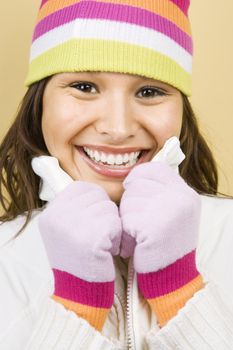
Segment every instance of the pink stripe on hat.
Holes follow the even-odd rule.
[[[45,4],[46,3],[50,0],[42,0],[40,8],[42,8]]]
[[[185,49],[185,50],[191,54],[193,50],[191,38],[173,23],[162,17],[151,12],[138,8],[130,6],[103,3],[99,2],[93,3],[93,1],[85,1],[65,8],[56,12],[39,22],[35,29],[33,40],[34,41],[41,36],[51,30],[75,20],[76,19],[105,19],[139,25],[156,31],[164,34],[172,39]]]
[[[178,6],[185,14],[186,16],[190,5],[190,0],[169,0]]]

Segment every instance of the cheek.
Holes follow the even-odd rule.
[[[42,121],[42,130],[47,148],[52,155],[57,155],[57,151],[60,150],[69,144],[72,139],[82,128],[79,122],[78,113],[73,105],[60,102],[62,101],[53,101],[53,103],[46,104],[43,110]]]
[[[166,140],[171,137],[175,136],[179,137],[181,130],[182,125],[182,121],[183,107],[179,105],[172,105],[162,106],[156,110],[151,114],[147,118],[147,127],[148,129],[159,145],[163,145]]]

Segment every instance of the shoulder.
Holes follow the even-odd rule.
[[[229,198],[215,196],[209,195],[210,196],[205,195],[201,195],[202,205],[204,211],[212,210],[220,212],[226,212],[233,210],[233,199]]]
[[[12,240],[19,232],[23,227],[26,221],[26,213],[24,214],[19,216],[12,220],[5,222],[0,222],[0,247],[4,246],[8,242]],[[35,210],[32,215],[31,219],[28,224],[22,232],[22,234],[27,231],[30,230],[31,225],[32,227],[33,222],[40,212],[41,211]]]
[[[29,222],[23,230],[19,233],[25,223],[26,215],[22,215],[11,221],[0,224],[0,260],[3,265],[11,266],[12,271],[14,271],[14,276],[20,272],[20,276],[26,278],[32,278],[32,272],[40,280],[51,279],[51,273],[47,256],[38,225],[38,217],[41,211],[35,209]]]
[[[201,272],[209,272],[206,274],[214,276],[218,279],[220,275],[224,280],[224,284],[226,277],[226,269],[233,264],[233,257],[232,253],[233,241],[233,200],[228,198],[223,198],[211,196],[202,196],[202,207],[197,254],[197,259]],[[233,282],[231,287],[233,291]]]
[[[16,218],[12,220],[5,222],[0,222],[0,247],[4,246],[8,242],[12,239],[13,239],[16,234],[17,236],[17,234],[23,226],[25,222],[26,218],[26,215],[21,215]]]
[[[210,237],[212,242],[224,234],[226,237],[230,232],[233,238],[232,232],[233,228],[233,199],[225,198],[214,196],[207,196],[201,195],[202,203],[201,217],[200,228],[200,240],[204,241]]]
[[[201,195],[202,202],[201,219],[200,228],[201,232],[200,232],[202,236],[206,236],[208,232],[211,234],[212,240],[215,235],[219,236],[219,233],[228,227],[227,231],[229,232],[229,227],[233,228],[233,199],[214,196],[207,196]]]

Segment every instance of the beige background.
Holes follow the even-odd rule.
[[[220,5],[214,0],[192,0],[190,14],[195,44],[193,92],[192,102],[197,113],[203,131],[216,157],[220,171],[220,190],[229,193],[233,194],[233,93],[232,87],[233,81],[233,0],[224,0]],[[17,0],[0,3],[0,46],[1,50],[0,57],[0,141],[14,117],[18,105],[25,91],[23,84],[26,75],[29,50],[32,30],[40,1]]]

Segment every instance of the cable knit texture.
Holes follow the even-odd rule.
[[[202,278],[196,268],[195,255],[200,217],[201,202],[198,194],[186,184],[182,178],[166,164],[161,162],[147,163],[135,167],[125,180],[124,185],[125,190],[120,205],[120,212],[124,233],[135,240],[134,264],[137,275],[139,290],[148,301],[158,320],[159,326],[164,326],[168,320],[175,316],[178,312],[193,295],[197,291],[203,287]],[[127,248],[123,247],[130,241],[123,237],[121,255],[126,259]]]
[[[118,208],[109,198],[107,194],[102,188],[97,185],[80,181],[71,184],[54,199],[42,213],[39,218],[39,224],[40,230],[54,275],[55,285],[55,289],[53,299],[62,304],[68,309],[74,311],[77,315],[86,319],[93,326],[98,330],[102,329],[109,310],[113,304],[114,292],[114,280],[115,274],[112,256],[119,254],[119,247],[121,236],[121,223],[118,212]]]
[[[33,37],[31,49],[29,70],[25,84],[30,85],[39,80],[57,73],[66,72],[98,71],[117,72],[140,75],[163,81],[174,86],[187,95],[191,95],[191,81],[193,46],[190,24],[188,17],[189,0],[159,0],[155,1],[143,0],[50,0],[41,2]]]

